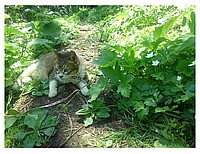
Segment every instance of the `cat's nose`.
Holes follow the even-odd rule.
[[[62,76],[64,75],[59,75],[60,78],[64,77]]]

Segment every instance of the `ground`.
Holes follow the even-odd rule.
[[[107,98],[105,103],[108,105],[112,105],[112,112],[110,117],[104,120],[99,121],[88,127],[84,127],[83,121],[82,117],[75,115],[75,112],[82,108],[83,104],[87,103],[88,98],[83,96],[78,92],[71,100],[67,100],[57,105],[48,108],[52,114],[59,116],[60,122],[57,127],[56,132],[50,139],[43,147],[56,148],[60,147],[67,148],[75,148],[98,147],[105,147],[109,146],[104,143],[100,142],[100,138],[104,137],[109,134],[116,131],[126,129],[126,125],[123,121],[119,119],[117,115],[114,111],[116,110],[112,100],[109,98],[109,94],[105,95],[106,99]],[[99,51],[98,41],[93,34],[97,29],[94,25],[82,24],[84,25],[80,25],[80,36],[76,39],[71,40],[69,46],[65,49],[75,51],[79,55],[83,57],[85,65],[88,71],[91,78],[91,82],[96,82],[97,78],[95,77],[95,73],[91,73],[91,70],[95,70],[98,68],[91,62],[99,56]],[[60,100],[67,97],[71,94],[78,88],[71,84],[61,85],[58,89],[58,95],[53,98],[48,98],[48,96],[44,96],[38,97],[30,95],[20,96],[19,103],[16,104],[15,109],[25,112],[30,110],[36,107],[40,107]],[[117,147],[129,147],[128,143],[124,142],[119,143],[112,146]]]

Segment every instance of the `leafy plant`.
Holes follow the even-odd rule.
[[[175,117],[179,117],[177,121],[169,122],[177,125],[177,123],[187,123],[189,120],[191,124],[190,126],[182,126],[188,129],[194,131],[194,115],[195,81],[194,71],[195,61],[195,36],[194,30],[195,16],[194,12],[190,11],[187,14],[180,11],[180,14],[177,15],[170,18],[166,21],[158,24],[150,31],[145,27],[139,30],[143,32],[139,39],[136,35],[135,38],[130,44],[130,40],[123,42],[116,41],[121,45],[110,45],[115,39],[111,38],[109,42],[101,52],[101,56],[93,62],[99,65],[99,69],[102,71],[103,75],[98,83],[92,86],[89,92],[92,100],[94,100],[99,97],[103,90],[106,88],[114,93],[113,96],[116,100],[119,111],[123,118],[132,122],[139,120],[144,121],[148,121],[149,117],[155,118],[158,114],[163,113],[164,115],[168,115],[168,121],[172,120]],[[187,131],[178,130],[181,135],[175,137],[171,127],[166,130],[166,125],[164,124],[165,128],[159,127],[163,130],[161,134],[167,141],[173,138],[178,142],[184,135],[188,140],[183,142],[189,142],[192,137]],[[129,15],[129,11],[117,16],[116,19],[123,21]],[[120,28],[126,23],[125,29],[129,29],[132,27],[126,22],[120,24],[116,22]],[[105,27],[108,31],[108,35],[111,36],[110,27]],[[185,112],[191,118],[189,119],[183,116]],[[188,16],[187,23],[181,24],[186,20],[184,16]],[[177,25],[180,26],[179,30],[173,28]],[[136,27],[133,23],[132,28]],[[150,36],[144,35],[145,32]],[[189,28],[186,30],[183,28]]]
[[[97,101],[92,101],[91,104],[85,104],[81,107],[83,108],[79,110],[74,114],[81,116],[84,116],[84,126],[86,127],[93,124],[94,120],[99,120],[103,118],[108,118],[110,116],[109,111],[110,113],[110,109],[104,105],[102,101],[100,100],[95,100]]]
[[[22,87],[23,93],[24,94],[31,93],[33,95],[37,96],[48,95],[49,91],[49,83],[48,79],[43,79],[45,80],[33,80],[27,84]]]
[[[17,113],[17,115],[10,117],[8,116],[5,120],[5,133],[6,137],[5,144],[6,147],[21,147],[25,148],[40,147],[45,144],[48,140],[55,132],[55,128],[59,121],[57,116],[52,116],[48,115],[48,109],[43,109],[37,108],[25,114]],[[14,140],[11,145],[8,144],[9,140],[13,141]]]

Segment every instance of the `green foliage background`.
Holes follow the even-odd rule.
[[[195,6],[190,6],[186,8],[181,8],[174,6],[138,6],[133,6],[5,6],[5,27],[4,31],[5,39],[5,81],[6,103],[5,101],[6,114],[16,101],[12,86],[16,78],[29,63],[34,59],[45,53],[50,52],[70,44],[70,40],[79,37],[79,24],[84,23],[94,24],[99,29],[92,34],[98,38],[101,49],[101,55],[98,59],[94,60],[94,64],[97,64],[101,73],[98,83],[91,85],[89,92],[91,104],[76,112],[85,116],[86,125],[92,124],[98,117],[103,118],[109,117],[110,109],[103,104],[104,100],[102,94],[108,91],[114,101],[119,117],[130,124],[130,128],[124,132],[105,137],[103,140],[107,142],[114,138],[120,138],[119,135],[126,134],[120,139],[126,139],[129,143],[134,137],[134,133],[138,131],[131,125],[137,125],[138,129],[155,134],[150,147],[195,147],[195,39],[196,35]],[[32,87],[36,94],[43,94],[46,89],[35,87],[33,82]],[[106,109],[107,112],[103,112],[101,108]],[[131,146],[136,146],[131,142]]]

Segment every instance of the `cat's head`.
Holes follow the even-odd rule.
[[[56,56],[56,61],[54,66],[55,74],[56,72],[56,77],[60,80],[64,80],[69,76],[73,74],[78,72],[80,63],[79,59],[74,51],[67,52],[61,51],[63,52],[54,52]]]

